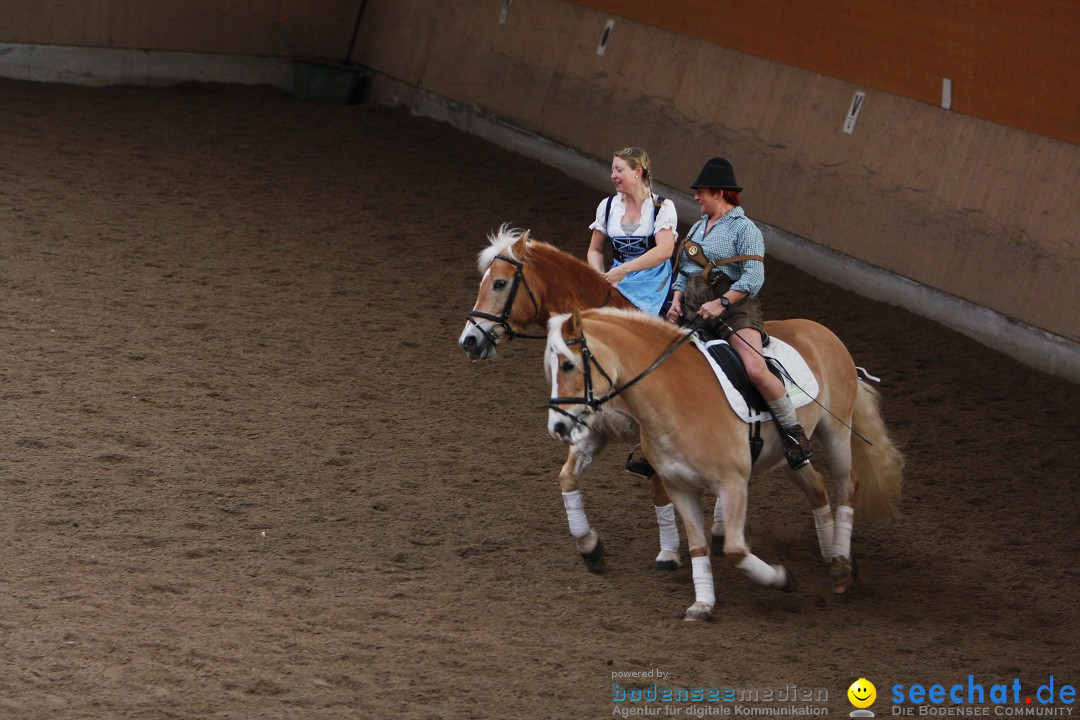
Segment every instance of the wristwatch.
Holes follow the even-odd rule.
[[[730,300],[725,296],[721,296],[720,299],[721,304],[724,308],[728,308],[732,305],[731,304]]]

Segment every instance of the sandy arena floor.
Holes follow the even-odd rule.
[[[757,588],[725,564],[716,564],[718,609],[711,625],[680,621],[692,598],[690,570],[654,574],[655,523],[645,483],[622,472],[622,446],[598,461],[583,486],[590,515],[608,545],[608,573],[588,574],[573,548],[555,481],[565,450],[546,435],[541,346],[519,340],[487,364],[471,364],[455,342],[478,286],[475,259],[489,231],[508,221],[582,256],[599,194],[549,168],[397,109],[304,104],[271,90],[222,87],[94,89],[4,82],[0,82],[0,307],[3,434],[0,453],[0,718],[611,718],[613,673],[661,670],[668,686],[826,689],[829,714],[847,716],[846,687],[860,676],[877,683],[877,714],[887,714],[892,684],[1020,681],[1027,695],[1049,679],[1078,685],[1080,558],[1080,387],[1043,375],[901,309],[869,302],[770,259],[764,297],[769,317],[812,317],[838,332],[860,364],[884,378],[885,416],[909,459],[901,523],[855,530],[861,579],[847,596],[832,596],[802,499],[776,475],[752,483],[750,537],[761,557],[793,567],[802,584],[792,595]],[[743,194],[751,216],[756,188]]]

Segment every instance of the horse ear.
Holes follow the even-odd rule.
[[[524,257],[531,230],[526,230],[518,240],[514,244],[512,248],[512,255],[516,258],[520,259]]]
[[[579,309],[574,309],[571,318],[571,330],[574,335],[581,335],[581,315]]]

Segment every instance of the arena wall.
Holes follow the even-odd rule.
[[[298,0],[92,0],[4,0],[0,5],[0,43],[124,49],[261,56],[317,57],[344,59],[348,52],[361,0],[321,0],[316,3]]]
[[[391,80],[389,92],[405,102],[416,91],[438,96],[608,163],[612,150],[632,143],[649,149],[661,182],[685,191],[705,158],[721,153],[735,163],[750,216],[847,257],[858,259],[947,297],[1001,314],[1006,333],[1025,325],[1066,343],[1066,363],[1075,363],[1075,345],[1080,339],[1080,256],[1076,244],[1080,215],[1080,147],[1074,144],[736,50],[573,3],[550,0],[467,0],[449,5],[432,0],[370,0],[365,12],[355,59]],[[852,132],[843,131],[856,91],[866,94]],[[1076,94],[1059,100],[1075,116]],[[606,27],[613,22],[602,55],[597,50]],[[788,12],[799,14],[801,4],[789,3]],[[665,16],[681,5],[665,3]]]
[[[536,155],[579,166],[598,189],[608,187],[605,169],[614,148],[641,144],[653,156],[659,181],[675,192],[684,220],[696,210],[685,193],[704,159],[721,153],[735,162],[748,213],[767,228],[771,253],[830,280],[940,320],[1045,370],[1080,381],[1080,255],[1075,228],[1080,227],[1080,147],[1075,142],[1080,108],[1076,56],[1079,6],[1056,0],[1039,0],[1020,6],[959,0],[949,10],[933,0],[915,0],[914,6],[883,2],[795,3],[773,0],[747,4],[716,0],[667,0],[662,9],[639,0],[329,0],[317,4],[285,0],[195,0],[183,4],[160,0],[10,0],[0,5],[0,76],[70,80],[95,52],[172,53],[227,63],[240,58],[342,58],[371,69],[375,96],[532,149]],[[953,80],[952,110],[942,107],[942,78]],[[155,73],[123,70],[115,81],[144,81]],[[19,73],[44,64],[67,74]],[[853,124],[847,120],[858,92],[863,97]],[[364,9],[355,46],[351,42],[360,8]],[[190,70],[191,79],[219,79]]]

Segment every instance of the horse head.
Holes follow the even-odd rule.
[[[592,349],[585,334],[582,312],[576,310],[572,313],[552,317],[549,322],[548,340],[545,352],[545,373],[552,387],[549,405],[548,428],[550,435],[568,444],[578,444],[586,439],[590,430],[590,421],[607,399],[607,394],[616,386],[617,378],[613,373],[607,372],[593,353],[598,344],[594,341]]]
[[[489,359],[495,355],[498,342],[504,337],[529,337],[522,332],[525,327],[538,320],[539,305],[526,277],[525,262],[530,232],[507,228],[504,224],[497,234],[489,236],[490,246],[480,253],[478,263],[482,276],[477,298],[472,311],[468,313],[465,327],[459,339],[459,344],[468,354],[471,360]]]

